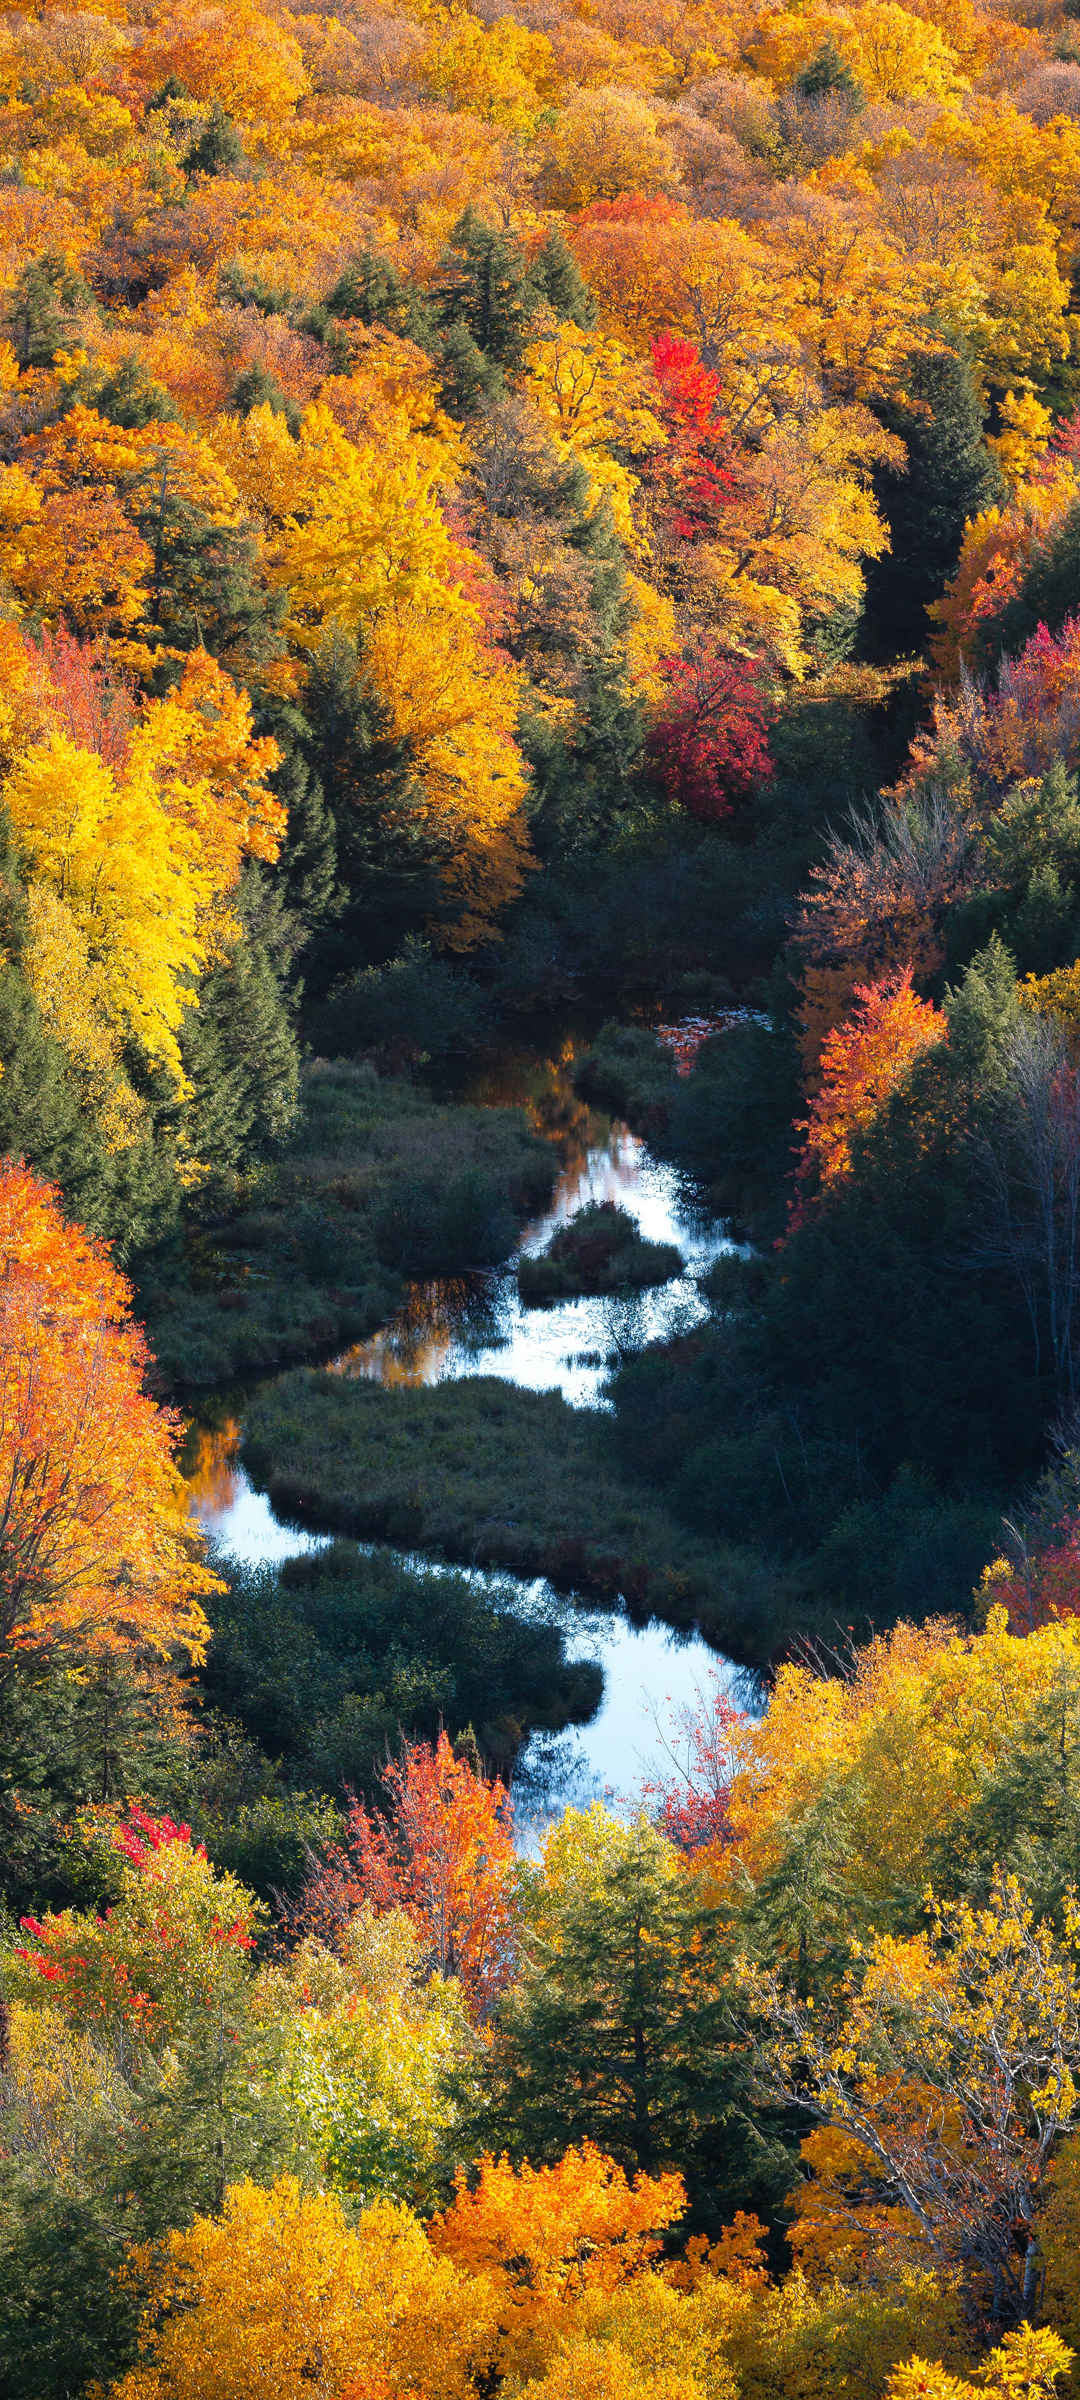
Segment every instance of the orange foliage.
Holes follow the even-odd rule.
[[[142,1334],[130,1317],[130,1289],[101,1246],[62,1220],[57,1193],[19,1163],[0,1164],[0,1642],[74,1633],[91,1646],[200,1654],[208,1632],[199,1599],[219,1586],[203,1562],[191,1529],[183,1485],[173,1460],[179,1423],[146,1395],[142,1384],[148,1357]]]
[[[350,1808],[342,1841],[329,1849],[324,1865],[307,1881],[299,1911],[303,1925],[332,1936],[365,1901],[379,1910],[403,1908],[415,1926],[432,1967],[440,1974],[458,1977],[472,2012],[483,2015],[510,1978],[515,1917],[512,1888],[515,1865],[507,1792],[501,1782],[484,1780],[441,1732],[435,1745],[409,1744],[385,1772],[386,1814],[371,1813],[356,1801]]]
[[[945,1018],[931,1003],[922,1001],[913,990],[911,968],[906,967],[873,984],[855,986],[855,1007],[844,1023],[827,1034],[820,1058],[820,1087],[812,1100],[810,1116],[797,1126],[807,1136],[796,1171],[801,1185],[814,1177],[818,1190],[826,1190],[851,1172],[853,1136],[868,1127],[889,1097],[899,1088],[918,1056],[945,1038]]]
[[[489,2277],[497,2291],[502,2332],[499,2365],[503,2374],[534,2373],[561,2312],[576,2299],[611,2294],[648,2266],[659,2250],[657,2235],[679,2220],[687,2200],[681,2177],[672,2173],[628,2179],[623,2170],[590,2143],[568,2151],[554,2167],[513,2169],[507,2158],[482,2157],[474,2187],[460,2174],[452,2207],[430,2228],[433,2247],[461,2270]]]

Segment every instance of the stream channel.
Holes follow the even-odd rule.
[[[688,1329],[708,1313],[698,1280],[717,1257],[735,1247],[724,1221],[704,1209],[691,1183],[624,1125],[586,1107],[572,1092],[573,1048],[568,1043],[554,1060],[519,1054],[463,1096],[492,1105],[524,1105],[534,1127],[556,1143],[563,1165],[547,1212],[526,1226],[511,1258],[500,1270],[410,1284],[404,1304],[379,1332],[331,1361],[330,1371],[392,1384],[430,1384],[483,1374],[536,1390],[557,1388],[576,1407],[606,1408],[605,1381],[617,1358]],[[598,1660],[604,1675],[603,1697],[592,1720],[559,1737],[532,1736],[515,1776],[515,1817],[522,1846],[532,1847],[542,1828],[566,1807],[601,1795],[612,1805],[632,1806],[682,1714],[716,1684],[754,1714],[762,1702],[755,1679],[699,1638],[677,1634],[659,1620],[633,1627],[619,1611],[604,1612],[555,1594],[543,1581],[529,1583],[408,1554],[404,1563],[427,1576],[466,1572],[511,1606],[545,1607],[563,1628],[568,1656]],[[618,1202],[651,1241],[675,1244],[686,1264],[680,1278],[632,1295],[572,1299],[547,1307],[524,1307],[517,1292],[516,1259],[543,1250],[556,1230],[597,1200]],[[217,1547],[248,1564],[271,1563],[328,1539],[282,1522],[239,1463],[240,1426],[233,1444],[216,1448],[215,1468],[192,1482],[192,1505]]]

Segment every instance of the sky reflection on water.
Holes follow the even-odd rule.
[[[421,1385],[478,1375],[493,1375],[532,1390],[560,1389],[572,1406],[605,1406],[603,1388],[612,1364],[619,1355],[689,1328],[708,1313],[697,1280],[715,1259],[735,1248],[722,1223],[696,1207],[677,1170],[654,1155],[625,1126],[589,1116],[545,1214],[525,1229],[516,1255],[501,1272],[413,1284],[400,1310],[377,1335],[347,1351],[332,1369],[389,1385]],[[575,1607],[539,1584],[519,1584],[506,1575],[469,1574],[513,1602],[535,1606],[544,1599],[563,1625],[570,1656],[596,1658],[604,1668],[604,1697],[591,1723],[554,1741],[536,1736],[522,1761],[518,1807],[524,1849],[566,1804],[603,1796],[616,1805],[633,1805],[658,1751],[656,1716],[691,1706],[716,1678],[744,1706],[756,1711],[755,1685],[744,1673],[698,1639],[680,1639],[664,1625],[631,1626],[620,1614]],[[516,1256],[546,1247],[553,1232],[594,1201],[614,1201],[633,1216],[646,1240],[675,1244],[686,1263],[684,1274],[668,1284],[627,1298],[573,1299],[549,1308],[523,1308],[517,1289]],[[250,1564],[271,1563],[320,1545],[322,1538],[282,1523],[237,1461],[240,1426],[202,1435],[199,1465],[191,1484],[193,1508],[222,1550]],[[453,1571],[417,1554],[405,1563],[430,1576]]]

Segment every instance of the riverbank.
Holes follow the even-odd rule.
[[[368,1062],[315,1061],[304,1074],[301,1119],[285,1150],[233,1207],[193,1221],[182,1251],[149,1263],[141,1281],[140,1298],[160,1376],[169,1389],[182,1393],[235,1383],[330,1354],[376,1330],[403,1302],[408,1278],[492,1265],[511,1251],[519,1225],[547,1202],[556,1181],[559,1159],[518,1108],[449,1103],[402,1077],[381,1076]]]

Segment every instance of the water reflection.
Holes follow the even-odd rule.
[[[515,1263],[498,1273],[412,1284],[405,1305],[376,1336],[351,1348],[335,1362],[335,1372],[394,1385],[423,1385],[470,1376],[496,1375],[529,1390],[559,1389],[574,1406],[605,1406],[603,1387],[614,1359],[694,1326],[708,1312],[697,1281],[714,1259],[735,1248],[722,1223],[702,1212],[676,1169],[655,1156],[624,1124],[606,1125],[588,1113],[593,1139],[561,1173],[549,1209],[523,1232],[519,1255],[542,1252],[554,1232],[593,1202],[615,1202],[634,1218],[646,1240],[675,1244],[685,1261],[685,1273],[668,1284],[628,1295],[570,1299],[547,1308],[526,1308],[519,1299]]]
[[[536,1849],[544,1830],[569,1805],[582,1805],[600,1796],[617,1808],[632,1808],[657,1759],[656,1715],[695,1704],[717,1674],[738,1704],[754,1710],[758,1704],[754,1680],[697,1639],[681,1637],[659,1622],[636,1628],[617,1613],[576,1606],[540,1579],[528,1582],[478,1569],[449,1569],[419,1553],[394,1553],[401,1564],[434,1582],[442,1575],[463,1573],[506,1605],[535,1613],[540,1607],[561,1625],[568,1658],[597,1660],[604,1670],[604,1693],[597,1713],[587,1725],[556,1737],[534,1734],[520,1760],[513,1787],[519,1844],[525,1853]],[[213,1450],[212,1465],[200,1471],[192,1486],[193,1506],[220,1553],[248,1564],[275,1564],[287,1556],[324,1546],[330,1537],[314,1535],[277,1519],[266,1496],[254,1488],[238,1459],[239,1428],[232,1423],[217,1436],[202,1437]],[[370,1555],[375,1545],[356,1545]]]
[[[714,1260],[735,1247],[720,1221],[702,1211],[676,1169],[655,1156],[630,1130],[591,1111],[572,1090],[573,1044],[552,1060],[518,1055],[502,1062],[467,1094],[476,1103],[524,1106],[535,1129],[556,1143],[563,1165],[548,1211],[525,1229],[514,1261],[499,1272],[413,1283],[401,1308],[379,1333],[338,1357],[331,1371],[397,1387],[492,1374],[531,1390],[557,1389],[575,1406],[605,1406],[604,1385],[616,1357],[690,1327],[708,1313],[697,1280]],[[533,1847],[541,1829],[569,1803],[604,1795],[614,1805],[632,1805],[656,1751],[655,1722],[659,1709],[692,1705],[718,1671],[743,1706],[757,1706],[754,1683],[700,1640],[680,1638],[659,1622],[636,1628],[617,1613],[602,1613],[561,1600],[545,1585],[468,1570],[508,1606],[549,1604],[563,1625],[568,1656],[598,1658],[605,1671],[604,1697],[590,1725],[558,1738],[535,1736],[521,1760],[515,1787],[522,1847]],[[540,1251],[584,1206],[612,1200],[633,1216],[646,1240],[675,1244],[686,1263],[683,1275],[664,1286],[625,1297],[579,1298],[541,1309],[524,1308],[517,1291],[516,1256]],[[320,1546],[323,1539],[282,1523],[239,1464],[240,1425],[232,1418],[218,1430],[196,1435],[191,1483],[192,1506],[222,1551],[246,1563],[268,1563]],[[403,1560],[415,1572],[434,1578],[451,1571],[416,1553]]]

